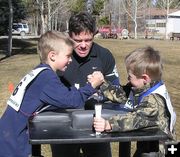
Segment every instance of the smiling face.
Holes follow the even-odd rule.
[[[72,61],[71,57],[72,53],[72,47],[67,46],[65,43],[63,46],[63,49],[60,51],[56,53],[56,59],[55,61],[56,69],[61,71],[65,71],[67,67],[68,64]]]
[[[72,33],[71,37],[74,42],[74,49],[76,53],[78,56],[83,58],[87,56],[89,53],[92,46],[93,40],[93,33],[82,31],[84,32],[79,33],[81,34],[75,35],[75,33]]]
[[[144,86],[144,82],[143,77],[138,77],[133,74],[130,72],[128,72],[128,80],[131,84],[132,86],[136,88],[140,88]]]
[[[142,87],[143,83],[144,85],[151,82],[152,81],[160,81],[162,76],[162,69],[163,71],[162,61],[158,51],[149,46],[146,47],[137,49],[128,54],[125,58],[125,63],[128,75],[128,78],[134,87]]]
[[[128,75],[128,80],[135,89],[139,89],[146,85],[146,84],[151,82],[152,80],[148,74],[143,73],[142,75],[138,76],[134,75],[132,71],[130,70],[127,71]]]
[[[49,57],[48,62],[49,64],[54,71],[60,70],[61,71],[65,71],[67,67],[68,64],[72,61],[71,57],[73,48],[72,47],[67,45],[65,43],[63,44],[59,44],[62,46],[58,48],[60,49],[58,49],[54,51],[49,52],[48,59]]]
[[[56,31],[48,31],[42,35],[41,36],[38,42],[38,52],[40,57],[41,63],[49,64],[52,69],[56,72],[57,70],[64,71],[67,67],[68,64],[72,61],[71,58],[72,52],[74,45],[73,41],[63,33]]]

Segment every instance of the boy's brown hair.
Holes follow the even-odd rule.
[[[41,36],[38,42],[38,53],[40,57],[41,63],[45,63],[47,60],[48,53],[51,51],[63,51],[64,45],[65,43],[68,47],[69,46],[73,48],[74,45],[72,40],[66,35],[63,33],[56,31],[48,31],[42,35]]]
[[[163,67],[162,62],[161,55],[160,57],[159,51],[153,49],[152,47],[148,46],[146,47],[137,49],[132,52],[125,57],[125,64],[128,72],[130,69],[132,73],[137,77],[141,77],[143,73],[144,74],[147,74],[153,81],[157,81],[161,80]]]

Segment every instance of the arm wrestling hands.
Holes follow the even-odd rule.
[[[93,73],[87,76],[87,79],[90,84],[91,82],[92,87],[95,88],[99,86],[104,82],[104,78],[103,74],[99,71],[94,71]]]
[[[105,82],[103,74],[99,71],[96,71],[91,74],[87,76],[88,83],[89,81],[94,88],[101,85],[104,81]],[[101,132],[106,131],[110,131],[111,129],[111,127],[108,121],[103,118],[98,118],[94,117],[94,124],[93,124],[96,131]]]

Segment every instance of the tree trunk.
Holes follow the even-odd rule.
[[[41,1],[40,10],[41,26],[41,34],[45,33],[45,26],[44,13],[43,14],[44,10],[44,5],[43,1]]]
[[[47,0],[48,5],[48,9],[47,22],[47,30],[52,30],[51,23],[51,15],[50,17],[51,9],[50,0]]]
[[[9,8],[9,27],[8,42],[8,49],[7,56],[11,56],[12,54],[12,30],[13,16],[13,12],[12,1],[10,0],[8,0]]]

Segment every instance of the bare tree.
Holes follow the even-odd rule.
[[[56,1],[51,0],[50,3],[50,9],[48,8],[49,11],[47,12],[51,15],[48,16],[49,18],[48,24],[49,22],[50,24],[55,26],[56,29],[55,30],[59,29],[58,28],[57,24],[58,26],[58,24],[61,25],[62,25],[63,22],[65,26],[66,24],[66,22],[69,17],[70,8],[69,8],[71,1],[61,0]],[[51,28],[52,29],[53,29],[52,25]]]
[[[57,30],[59,25],[60,27],[62,24],[63,23],[67,22],[66,21],[65,17],[67,16],[70,9],[68,4],[72,2],[72,0],[67,1],[65,0],[36,0],[36,5],[37,5],[39,9],[40,21],[40,32],[41,34],[48,30],[55,29]]]
[[[44,1],[42,0],[36,0],[36,4],[38,5],[40,17],[41,24],[40,25],[40,32],[41,34],[45,32],[46,30],[45,25],[44,12]]]
[[[132,20],[134,24],[134,38],[137,39],[137,30],[138,24],[137,20],[139,17],[140,19],[142,15],[140,15],[139,16],[138,11],[144,10],[145,5],[143,4],[148,4],[148,0],[121,0],[121,4],[123,7],[125,11]]]
[[[10,0],[8,0],[9,8],[9,28],[8,43],[8,49],[7,56],[11,56],[12,52],[12,30],[13,16],[13,12],[12,1]]]

